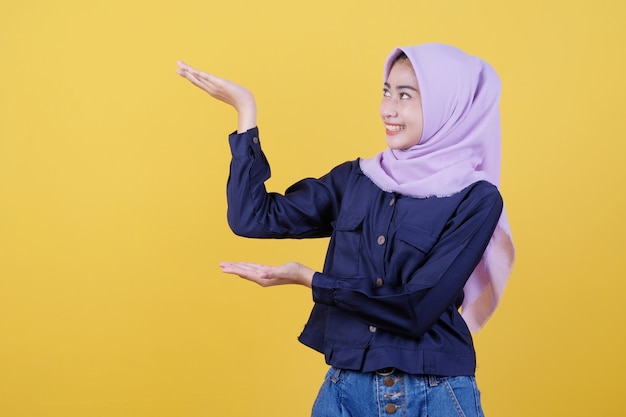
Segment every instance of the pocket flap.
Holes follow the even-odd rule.
[[[341,231],[349,231],[359,229],[364,220],[364,216],[351,213],[342,213],[337,219],[334,226],[336,230]]]
[[[434,245],[438,238],[438,237],[425,230],[420,227],[412,225],[404,225],[397,233],[397,238],[425,253],[428,253]]]

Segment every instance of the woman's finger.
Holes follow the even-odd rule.
[[[221,262],[219,265],[223,267],[226,266],[243,268],[244,269],[257,269],[261,267],[262,267],[262,265],[254,263],[244,262]]]

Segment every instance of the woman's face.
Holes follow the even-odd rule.
[[[423,128],[423,118],[421,98],[418,82],[414,69],[408,59],[401,59],[394,64],[384,85],[383,96],[380,106],[380,113],[386,128],[386,141],[389,148],[400,150],[407,149],[419,143],[421,139]]]

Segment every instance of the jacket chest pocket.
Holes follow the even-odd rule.
[[[407,278],[411,276],[421,267],[436,244],[438,237],[425,230],[420,227],[412,225],[405,225],[397,231],[393,259],[401,270],[400,276]]]
[[[363,243],[362,240],[364,216],[351,213],[341,213],[333,225],[334,229],[331,240],[330,249],[332,251],[333,261],[332,269],[334,274],[344,277],[356,277],[359,273],[360,255]]]

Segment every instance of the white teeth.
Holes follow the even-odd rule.
[[[385,126],[387,130],[392,131],[400,131],[405,129],[405,126],[401,125],[388,125],[386,124]]]

